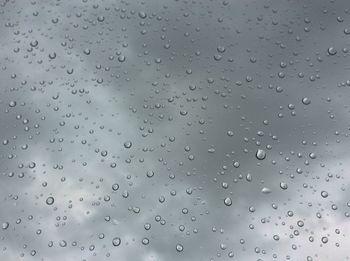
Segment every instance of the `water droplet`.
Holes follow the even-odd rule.
[[[123,55],[120,55],[118,58],[119,63],[120,62],[124,62],[126,59],[127,58]]]
[[[270,188],[264,187],[263,187],[261,191],[262,193],[267,194],[271,193],[272,192]]]
[[[54,52],[52,53],[51,53],[48,55],[51,60],[52,58],[52,60],[56,58],[57,56],[55,52]]]
[[[328,54],[331,55],[335,55],[337,52],[335,48],[333,47],[329,47],[327,50]]]
[[[312,102],[311,101],[308,97],[304,97],[302,100],[302,102],[304,105],[308,105]]]
[[[321,195],[323,198],[327,198],[328,196],[328,192],[327,191],[323,191],[322,190]]]
[[[299,227],[303,227],[304,226],[304,222],[301,220],[300,219],[297,223],[297,224]]]
[[[232,199],[229,197],[228,197],[224,199],[224,204],[227,206],[231,206],[232,204]]]
[[[280,188],[284,190],[286,190],[288,187],[287,183],[283,182],[280,182]]]
[[[86,48],[86,50],[85,48],[83,52],[85,53],[83,54],[90,55],[91,52],[89,48]]]
[[[143,238],[142,241],[143,246],[144,245],[148,245],[149,243],[149,239],[147,238]]]
[[[176,246],[176,250],[179,252],[182,252],[184,248],[181,244],[177,244]]]
[[[309,154],[309,157],[312,159],[316,159],[316,154],[312,152]]]
[[[154,175],[154,171],[148,171],[147,170],[146,175],[148,178],[152,178]]]
[[[208,151],[210,153],[215,153],[215,149],[213,148],[209,148]]]
[[[260,149],[258,149],[256,153],[256,158],[259,160],[264,160],[266,156],[266,152],[264,150]]]
[[[5,230],[9,227],[9,223],[8,222],[4,222],[2,225],[2,229]]]
[[[144,11],[140,11],[138,14],[141,19],[145,19],[147,16],[147,15]]]
[[[132,146],[132,142],[131,141],[127,141],[124,143],[124,147],[127,149],[130,149]]]
[[[52,197],[48,197],[46,200],[46,204],[48,205],[52,205],[54,202],[54,198]]]
[[[276,242],[277,241],[281,238],[277,235],[274,235],[273,238]]]
[[[59,243],[60,247],[66,247],[67,246],[67,242],[64,240],[60,240]]]
[[[118,237],[114,237],[116,238],[113,238],[112,242],[113,246],[119,246],[121,243],[121,239]]]
[[[98,16],[97,19],[99,22],[103,22],[105,19],[105,17],[103,16]]]
[[[117,191],[119,189],[119,185],[116,183],[112,185],[112,189],[113,191]]]

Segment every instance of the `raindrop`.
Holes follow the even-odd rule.
[[[324,236],[324,237],[321,238],[321,242],[325,244],[328,242],[328,238]]]
[[[323,198],[327,198],[328,196],[328,192],[326,191],[321,191],[321,195]]]
[[[124,147],[127,149],[130,149],[132,146],[132,142],[131,141],[127,141],[124,143]]]
[[[224,204],[227,206],[231,206],[232,204],[232,199],[229,197],[228,197],[224,199]]]
[[[141,19],[145,19],[147,16],[148,15],[144,12],[142,11],[141,10],[138,14]]]
[[[123,55],[120,55],[118,58],[119,63],[120,62],[124,62],[126,59],[127,58]]]
[[[262,193],[267,194],[271,193],[272,192],[270,188],[264,187],[263,187],[261,191]]]
[[[4,222],[3,224],[2,222],[2,229],[5,230],[9,227],[9,223],[8,222]]]
[[[116,183],[112,185],[112,189],[113,191],[117,191],[119,189],[119,185]]]
[[[52,197],[48,197],[46,200],[46,204],[48,205],[52,205],[54,202],[54,198]]]
[[[329,47],[327,50],[328,54],[331,55],[335,55],[337,52],[335,48],[333,47]]]
[[[304,97],[302,100],[302,102],[304,105],[308,105],[312,102],[311,101],[308,97]]]
[[[149,239],[147,238],[143,238],[142,241],[143,246],[144,245],[148,245],[149,243]]]
[[[152,178],[154,175],[154,171],[148,171],[147,170],[146,175],[148,178]]]
[[[176,247],[177,252],[182,252],[184,248],[181,244],[177,244]]]
[[[264,160],[266,156],[266,152],[264,150],[260,149],[258,149],[256,153],[256,158],[259,160]]]
[[[288,187],[287,183],[281,182],[280,183],[280,188],[284,190],[286,190]]]
[[[118,237],[116,237],[112,239],[112,242],[113,246],[119,246],[121,243],[121,239]]]
[[[91,52],[90,49],[86,48],[86,50],[85,48],[83,52],[85,53],[83,54],[90,55]]]
[[[66,247],[67,246],[67,242],[65,240],[61,240],[60,242],[59,240],[59,246],[62,247]]]

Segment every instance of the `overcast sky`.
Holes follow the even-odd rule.
[[[99,260],[137,261],[248,260],[349,260],[350,206],[350,129],[349,116],[350,94],[349,59],[350,37],[350,5],[347,0],[328,1],[320,0],[232,0],[216,1],[208,0],[186,1],[178,0],[116,1],[68,0],[47,1],[4,0],[0,7],[0,120],[0,195],[2,201],[0,211],[0,261],[43,260],[48,261]]]

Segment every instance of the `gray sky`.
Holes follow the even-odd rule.
[[[197,260],[348,260],[350,204],[349,183],[349,70],[350,20],[347,1],[233,1],[155,1],[20,1],[3,1],[0,8],[1,124],[0,182],[1,208],[0,260],[118,260],[122,261]],[[265,150],[266,157],[260,161],[256,156],[257,149]],[[121,239],[120,246],[113,246],[113,238]],[[45,203],[50,196],[55,200],[51,205]],[[231,204],[225,205],[225,198],[230,198]]]

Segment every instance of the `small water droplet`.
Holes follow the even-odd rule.
[[[120,62],[124,62],[126,59],[127,58],[123,55],[120,55],[118,58],[119,63]]]
[[[328,196],[328,192],[327,191],[323,191],[322,190],[321,195],[323,198],[327,198]]]
[[[112,185],[112,189],[113,191],[117,191],[119,189],[119,185],[116,183]]]
[[[335,48],[333,47],[329,47],[327,50],[328,54],[331,55],[335,55],[337,52]]]
[[[145,19],[147,16],[147,15],[144,11],[140,11],[138,14],[141,19]]]
[[[176,246],[176,250],[179,252],[182,252],[184,248],[181,244],[177,244]]]
[[[66,247],[67,246],[67,242],[65,240],[61,240],[59,243],[60,246],[62,247]]]
[[[132,142],[131,141],[127,141],[124,143],[124,147],[127,149],[131,148],[132,146]]]
[[[302,102],[304,105],[308,105],[312,102],[311,101],[308,97],[304,97],[302,100]]]
[[[4,222],[2,225],[2,229],[5,230],[9,227],[9,223],[8,222]]]
[[[261,191],[262,193],[267,194],[271,193],[273,191],[269,188],[265,187],[263,187]]]
[[[287,183],[283,182],[280,182],[280,188],[284,190],[286,190],[288,187]]]

